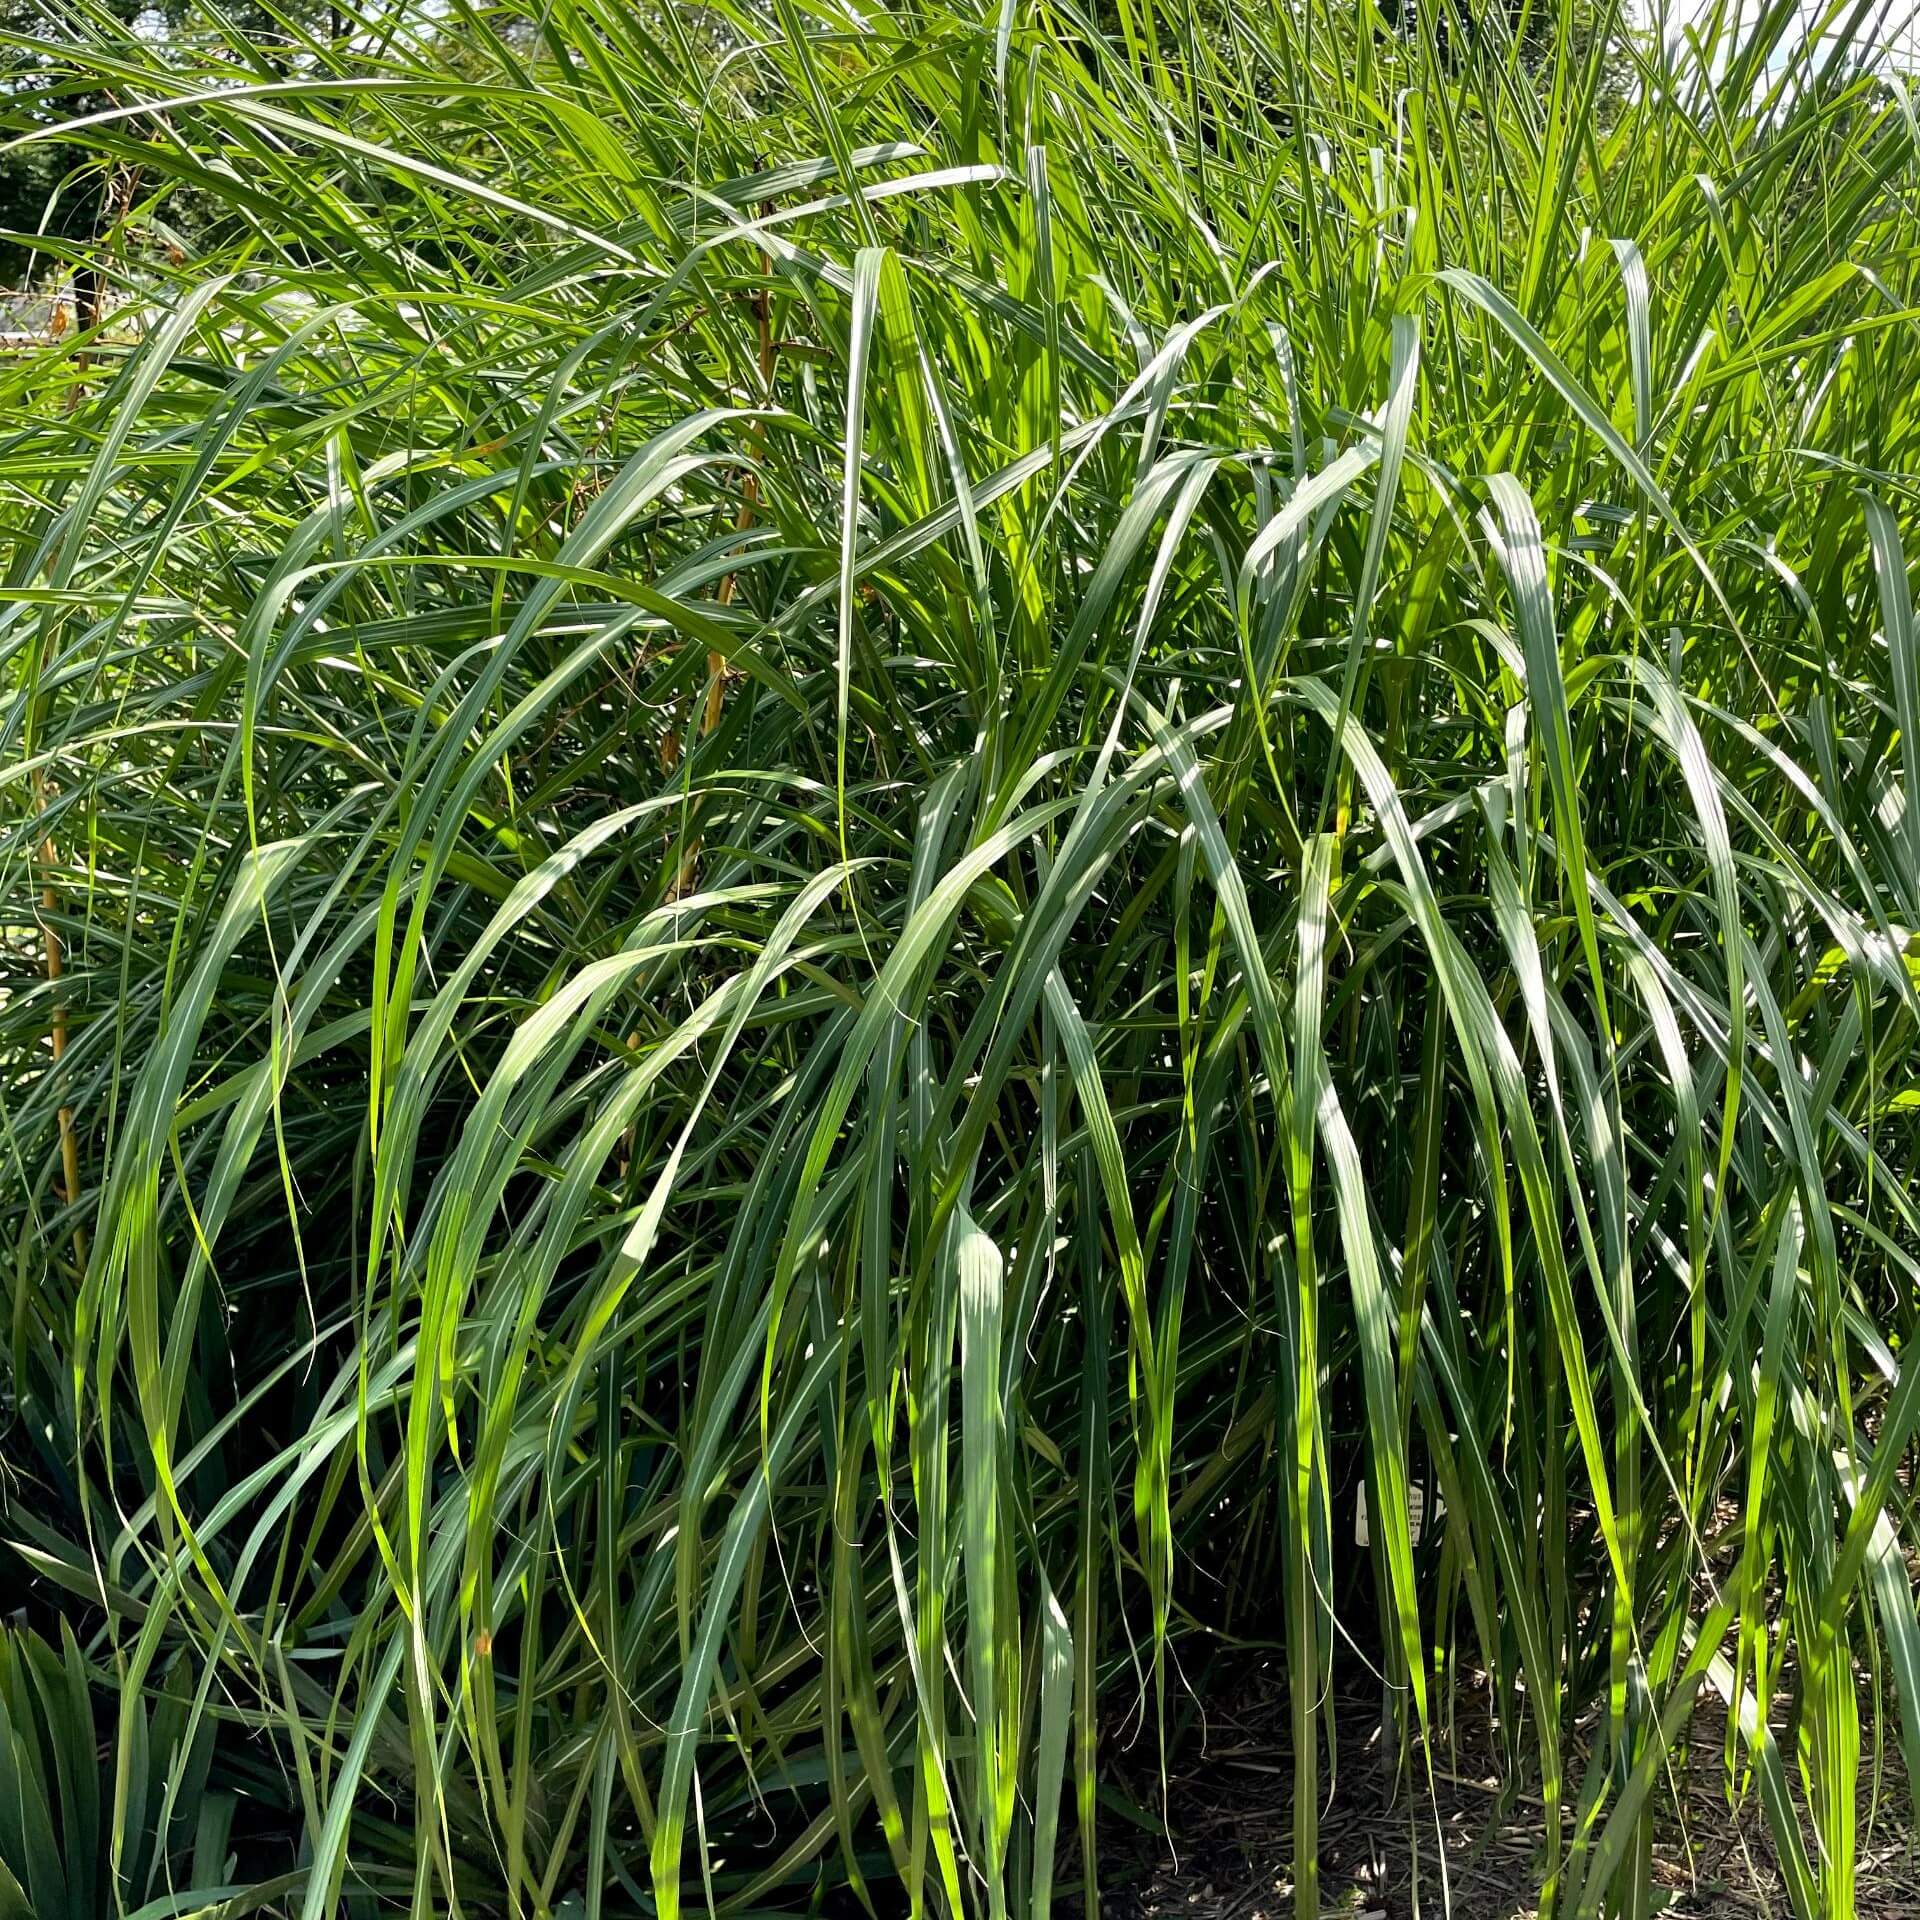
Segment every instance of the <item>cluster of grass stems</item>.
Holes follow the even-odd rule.
[[[0,1533],[0,1913],[887,1914],[1033,1919],[1100,1897],[1101,1792],[1118,1742],[1154,1745],[1213,1649],[1270,1646],[1287,1679],[1294,1911],[1318,1914],[1318,1817],[1338,1781],[1335,1702],[1374,1671],[1414,1847],[1456,1717],[1486,1715],[1511,1787],[1537,1797],[1541,1910],[1637,1915],[1694,1716],[1725,1725],[1723,1793],[1764,1829],[1798,1920],[1851,1915],[1859,1856],[1920,1780],[1920,1630],[1910,1569],[1920,1321],[1920,660],[1906,551],[1920,526],[1920,126],[1870,0],[1805,23],[1794,0],[1653,30],[1614,9],[1113,0],[455,0],[238,28],[207,4],[162,33],[72,0],[53,10],[10,135],[77,145],[112,220],[89,247],[43,239],[47,270],[96,264],[124,304],[0,368]]]

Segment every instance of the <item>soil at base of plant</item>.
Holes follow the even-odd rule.
[[[1139,1822],[1161,1809],[1151,1718],[1115,1751],[1102,1811],[1101,1920],[1292,1920],[1292,1779],[1283,1662],[1270,1654],[1217,1665],[1177,1726],[1170,1719],[1165,1816],[1173,1846]],[[1545,1825],[1538,1793],[1502,1784],[1499,1752],[1483,1696],[1469,1691],[1436,1745],[1435,1779],[1398,1780],[1377,1698],[1343,1697],[1336,1715],[1338,1745],[1330,1766],[1323,1752],[1320,1834],[1321,1913],[1361,1920],[1517,1920],[1536,1914]],[[1759,1920],[1792,1914],[1756,1794],[1730,1807],[1726,1796],[1721,1709],[1711,1697],[1695,1715],[1683,1764],[1676,1755],[1679,1802],[1658,1812],[1653,1855],[1654,1910],[1677,1920]],[[1868,1732],[1861,1784],[1857,1912],[1862,1920],[1920,1920],[1920,1847],[1899,1759],[1889,1751],[1876,1770]],[[1577,1791],[1584,1754],[1568,1764]]]

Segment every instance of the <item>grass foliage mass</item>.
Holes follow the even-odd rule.
[[[515,0],[123,23],[78,1],[48,11],[8,137],[77,148],[103,224],[38,256],[100,272],[119,302],[0,364],[0,1300],[5,1333],[0,1913],[892,1914],[1031,1920],[1098,1901],[1101,1793],[1114,1741],[1158,1741],[1211,1647],[1271,1644],[1292,1688],[1293,1910],[1318,1914],[1317,1817],[1339,1785],[1334,1675],[1375,1669],[1413,1833],[1454,1717],[1490,1713],[1511,1780],[1542,1804],[1539,1894],[1556,1915],[1645,1914],[1648,1846],[1691,1715],[1725,1721],[1725,1790],[1763,1820],[1799,1920],[1853,1913],[1857,1857],[1920,1776],[1920,1633],[1911,1568],[1920,1314],[1920,661],[1907,549],[1920,534],[1920,125],[1902,79],[1860,60],[1874,6],[1709,14],[1664,42],[1614,10],[1140,0]]]

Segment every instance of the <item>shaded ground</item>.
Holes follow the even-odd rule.
[[[1534,1914],[1544,1819],[1537,1794],[1502,1795],[1484,1716],[1464,1709],[1430,1801],[1424,1791],[1394,1800],[1391,1751],[1382,1757],[1377,1701],[1342,1705],[1337,1777],[1321,1818],[1322,1912],[1396,1920],[1451,1913],[1460,1920],[1511,1920]],[[1291,1783],[1284,1684],[1278,1660],[1254,1661],[1217,1679],[1185,1735],[1170,1745],[1168,1814],[1178,1853],[1119,1814],[1112,1813],[1102,1830],[1102,1920],[1188,1915],[1195,1920],[1291,1920]],[[1655,1846],[1656,1909],[1668,1915],[1750,1920],[1790,1913],[1756,1797],[1730,1810],[1723,1791],[1721,1720],[1716,1700],[1695,1717],[1679,1815],[1670,1809],[1660,1818]],[[1920,1851],[1898,1761],[1889,1754],[1875,1804],[1870,1734],[1861,1790],[1858,1910],[1863,1920],[1920,1920]],[[1159,1797],[1148,1737],[1115,1770],[1137,1804],[1151,1809]],[[1409,1816],[1419,1823],[1417,1873]]]

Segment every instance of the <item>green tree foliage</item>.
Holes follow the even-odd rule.
[[[112,170],[84,140],[49,138],[27,146],[11,144],[22,134],[54,127],[106,102],[107,96],[76,77],[63,58],[62,46],[71,44],[76,21],[60,7],[43,5],[40,0],[0,0],[0,141],[8,144],[0,156],[0,285],[24,284],[41,258],[71,260],[70,247],[90,247],[112,221],[114,195]],[[122,26],[139,11],[130,0],[112,0],[111,19]]]
[[[317,68],[354,25],[371,45],[395,28],[391,16],[352,14],[336,6],[246,1],[222,8],[175,0],[0,0],[0,286],[17,286],[50,274],[63,281],[78,275],[81,308],[89,310],[100,283],[140,275],[157,256],[179,262],[202,244],[201,225],[218,214],[220,198],[160,180],[167,206],[163,219],[147,202],[155,182],[135,159],[115,159],[82,130],[62,138],[60,130],[113,111],[126,101],[115,75],[88,60],[102,36],[135,37],[143,66],[162,62],[188,81],[211,60],[269,81]]]
[[[90,237],[109,261],[183,207],[201,210],[191,257],[148,251],[130,308],[0,370],[0,1263],[6,1576],[24,1611],[0,1667],[0,1911],[588,1914],[874,1910],[1044,1920],[1068,1889],[1098,1904],[1100,1791],[1114,1729],[1174,1721],[1187,1650],[1247,1638],[1285,1650],[1298,1915],[1314,1917],[1338,1660],[1378,1671],[1414,1833],[1458,1715],[1487,1713],[1508,1783],[1539,1807],[1542,1911],[1644,1915],[1651,1836],[1696,1708],[1726,1727],[1726,1789],[1766,1832],[1798,1920],[1851,1915],[1859,1862],[1920,1769],[1920,1627],[1913,1598],[1920,864],[1920,661],[1909,574],[1920,450],[1915,118],[1850,52],[1860,11],[1789,44],[1793,8],[1668,49],[1568,5],[1522,33],[1299,7],[848,0],[445,0],[272,53],[205,13],[160,36],[76,23],[60,85],[119,109],[48,142],[141,185]]]

